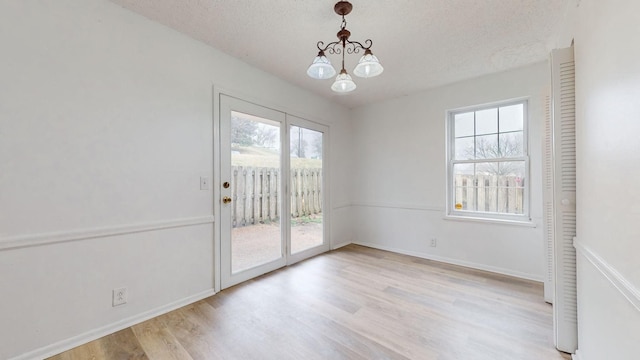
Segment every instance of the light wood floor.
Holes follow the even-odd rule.
[[[543,301],[541,284],[358,246],[350,245],[223,291],[214,296],[50,358],[55,360],[78,359],[363,359],[406,359],[539,360],[570,359],[569,355],[556,352],[552,342],[552,308]]]

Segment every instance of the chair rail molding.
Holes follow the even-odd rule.
[[[355,202],[351,205],[357,207],[382,208],[408,210],[431,211],[440,212],[444,212],[444,207],[418,204],[402,203],[371,202]]]
[[[613,267],[587,246],[576,239],[575,238],[573,244],[579,254],[583,255],[608,281],[640,312],[640,290],[638,289]]]
[[[113,226],[71,230],[72,231],[61,232],[41,233],[15,236],[0,238],[0,251],[5,250],[37,246],[48,244],[92,239],[144,232],[199,225],[211,224],[215,221],[213,215],[206,215],[197,217],[173,219],[146,223],[117,225]]]

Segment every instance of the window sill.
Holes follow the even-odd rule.
[[[505,225],[518,226],[536,228],[537,224],[531,221],[519,220],[511,220],[501,219],[487,218],[479,217],[467,216],[445,215],[444,220],[456,221],[471,222],[483,223]]]

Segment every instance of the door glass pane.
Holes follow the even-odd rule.
[[[280,184],[281,155],[280,146],[280,123],[246,114],[232,111],[231,116],[231,191],[232,197],[231,224],[232,274],[278,259],[283,256],[280,220],[281,205]]]
[[[290,126],[290,175],[291,211],[291,253],[294,254],[313,247],[323,245],[323,205],[322,201],[323,195],[323,133],[316,131],[296,126]]]

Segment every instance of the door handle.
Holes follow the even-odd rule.
[[[232,199],[230,197],[226,196],[224,197],[223,197],[222,201],[224,204],[228,204],[232,202]]]

